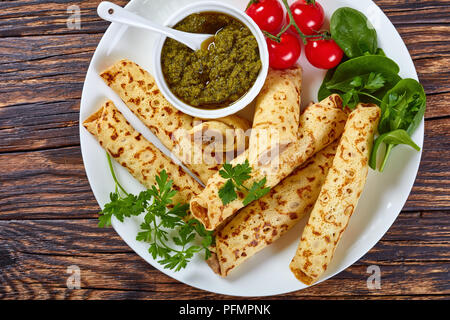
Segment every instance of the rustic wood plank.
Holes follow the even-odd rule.
[[[91,56],[102,34],[93,34],[68,34],[57,36],[35,36],[19,38],[8,36],[0,40],[0,50],[5,53],[5,59],[0,69],[1,73],[0,82],[6,89],[1,91],[0,106],[23,103],[40,102],[49,102],[49,98],[60,101],[66,98],[79,98],[84,77]],[[419,70],[419,74],[428,94],[436,94],[450,91],[449,71],[441,66],[448,65],[450,54],[448,44],[450,40],[450,27],[443,24],[438,25],[424,26],[416,25],[400,26],[399,30],[409,48]],[[42,16],[45,12],[44,6],[54,6],[54,2],[48,4],[33,1],[25,2],[1,3],[7,8],[5,20],[10,21],[11,15],[19,17],[18,7],[27,8],[36,7],[36,11]],[[449,15],[447,6],[443,3],[432,4],[440,14],[445,13]],[[414,16],[428,17],[429,14],[418,11],[411,11]],[[66,7],[69,1],[58,2],[57,6]],[[81,4],[91,6],[94,13],[95,5],[86,1]],[[51,24],[43,24],[49,28],[57,24]],[[408,5],[404,2],[399,8]],[[11,30],[6,26],[4,30]],[[410,21],[409,17],[403,19]]]
[[[450,114],[449,102],[450,100],[450,92],[435,94],[427,94],[427,107],[425,115],[425,119],[431,119],[441,117],[448,117]]]
[[[81,98],[81,92],[89,62],[100,38],[96,35],[67,35],[54,37],[6,38],[0,40],[0,50],[5,52],[5,57],[0,66],[0,107],[29,103],[62,101]],[[32,44],[27,46],[27,41]]]
[[[78,146],[60,148],[52,150],[40,150],[17,153],[11,152],[0,154],[0,181],[3,191],[0,197],[0,205],[2,209],[0,219],[77,218],[90,217],[99,210],[86,179],[80,153]],[[420,168],[415,184],[404,209],[408,211],[427,210],[450,210],[450,154],[442,150],[450,150],[450,122],[447,118],[439,119],[426,121],[425,144]],[[11,129],[0,130],[0,141],[6,141],[6,147],[2,145],[6,150],[16,148],[29,148],[52,147],[60,143],[77,143],[78,136],[75,123],[64,130],[55,128],[55,135],[62,134],[62,142],[44,129],[44,133],[28,131],[19,135],[17,140],[30,139],[30,143],[22,145],[9,135],[4,133]]]
[[[449,209],[450,197],[450,154],[446,151],[450,150],[450,122],[447,118],[426,121],[425,128],[425,137],[422,158],[417,177],[413,189],[403,210],[424,210],[428,207],[430,210]]]
[[[78,0],[82,16],[82,29],[70,31],[66,25],[70,0],[44,1],[0,1],[0,50],[2,57],[0,64],[0,184],[3,190],[0,199],[0,298],[117,299],[170,299],[179,298],[228,299],[233,297],[216,295],[189,287],[166,276],[143,261],[110,229],[97,229],[96,222],[97,205],[86,179],[78,145],[78,114],[82,85],[91,56],[108,24],[96,16],[95,9],[99,1]],[[408,47],[428,96],[424,152],[417,180],[403,212],[380,242],[358,262],[332,279],[309,289],[271,298],[276,299],[427,299],[448,299],[450,292],[448,280],[450,235],[448,215],[450,207],[450,138],[449,106],[450,90],[449,57],[450,29],[448,18],[450,14],[450,1],[412,1],[377,0],[378,4],[395,24]],[[66,269],[69,264],[80,265],[82,272],[82,290],[67,290],[65,283],[67,278]],[[379,264],[382,274],[382,289],[373,291],[366,288],[367,265]],[[128,1],[122,0],[115,3],[123,5]]]
[[[64,101],[56,101],[47,103],[39,102],[28,104],[24,104],[0,108],[0,153],[17,151],[18,152],[71,146],[79,144],[78,128],[79,124],[78,120],[79,99],[69,99]],[[450,113],[447,101],[450,101],[450,93],[428,96],[428,109],[426,114],[426,118],[431,120],[436,118],[447,117]],[[427,121],[426,126],[427,130],[435,126],[440,126],[447,121],[444,120],[435,125],[433,122]],[[440,132],[436,133],[441,136]]]
[[[48,0],[40,1],[28,0],[26,1],[6,1],[0,2],[0,37],[9,37],[14,36],[68,34],[87,33],[101,33],[106,30],[108,23],[101,20],[96,13],[96,7],[100,1],[82,0],[76,2],[65,0],[52,1]],[[391,0],[377,0],[376,2],[389,17],[395,25],[414,24],[444,24],[448,22],[448,17],[450,10],[448,5],[448,1],[411,1],[403,0],[399,1]],[[67,9],[69,6],[74,4],[80,6],[81,20],[81,30],[72,30],[68,28],[66,23],[69,16]],[[120,5],[124,5],[129,2],[125,0],[120,0],[115,2]]]
[[[385,235],[382,241],[403,241],[407,242],[409,241],[424,242],[447,243],[450,241],[450,221],[449,217],[450,213],[447,211],[423,211],[421,212],[401,212],[395,222]]]
[[[0,183],[2,190],[0,197],[0,205],[2,209],[0,213],[0,219],[34,219],[54,217],[59,217],[63,219],[73,218],[92,217],[99,209],[86,178],[79,147],[70,147],[68,148],[56,149],[27,153],[11,153],[0,155]]]
[[[435,56],[445,55],[449,56],[449,49],[448,44],[450,41],[450,36],[449,34],[450,26],[439,24],[438,25],[422,26],[414,24],[414,25],[399,26],[397,29],[408,48],[411,55],[415,60],[423,58],[427,58]]]
[[[18,152],[71,146],[79,144],[78,128],[79,124],[78,120],[79,116],[79,99],[69,99],[62,101],[57,101],[45,103],[39,102],[28,104],[22,104],[0,108],[0,153],[17,151]],[[447,101],[450,101],[450,93],[428,96],[428,109],[426,114],[426,118],[431,120],[435,118],[447,117],[450,113]],[[427,128],[435,126],[432,122],[427,121]],[[435,125],[441,126],[441,122]],[[442,133],[435,133],[440,136]]]
[[[67,0],[49,1],[24,0],[20,1],[4,1],[0,2],[0,37],[6,37],[36,35],[72,34],[83,33],[101,33],[105,31],[109,23],[100,19],[96,14],[96,10],[99,0],[93,1],[86,0],[76,1]],[[81,30],[69,29],[67,25],[67,21],[72,12],[68,12],[68,7],[76,4],[80,8],[81,22]],[[115,3],[122,6],[129,2],[126,0],[117,0]]]
[[[0,240],[5,241],[11,250],[27,253],[55,255],[94,256],[98,253],[110,254],[119,253],[129,253],[133,252],[111,228],[97,228],[97,219],[61,220],[54,220],[44,219],[42,220],[12,220],[0,221]],[[407,261],[412,262],[429,260],[438,261],[450,261],[450,251],[442,249],[450,247],[450,220],[446,211],[434,211],[430,212],[403,212],[385,235],[380,243],[380,247],[376,247],[362,259],[367,263],[376,261],[401,262]],[[393,251],[397,245],[400,252]],[[422,252],[418,249],[423,245],[424,248]]]
[[[215,295],[187,287],[163,274],[146,263],[125,245],[112,229],[98,229],[95,221],[89,219],[76,221],[61,220],[57,221],[0,221],[0,257],[1,281],[0,298],[14,298],[19,291],[22,296],[35,298],[40,297],[54,297],[55,290],[63,291],[68,275],[67,266],[74,265],[80,266],[82,287],[86,290],[143,291],[150,298],[166,298],[178,293],[177,298],[204,297],[215,297]],[[446,280],[450,265],[450,232],[448,220],[440,234],[433,233],[434,223],[442,220],[446,213],[433,212],[422,215],[409,213],[401,216],[381,242],[356,264],[324,283],[285,296],[293,297],[314,296],[326,296],[415,295],[425,295],[431,293],[438,295],[450,294],[450,284]],[[368,265],[376,264],[381,268],[382,290],[369,290],[366,285]],[[405,229],[405,224],[412,225],[411,219],[420,221],[415,224],[417,233],[421,233],[420,239],[394,240],[398,232]],[[71,290],[65,289],[65,297],[71,296]],[[421,285],[416,286],[419,276]],[[118,292],[121,297],[127,292]]]
[[[222,301],[226,304],[228,300],[259,300],[262,298],[245,298],[217,295],[205,292],[191,292],[183,291],[175,293],[140,291],[124,291],[101,289],[85,289],[69,290],[66,288],[53,288],[49,290],[40,286],[32,285],[30,291],[18,292],[5,295],[1,298],[5,300],[27,299],[46,300],[44,299],[71,300],[148,300],[154,299],[157,300],[167,300],[171,301],[192,299],[193,300],[210,300],[210,299]],[[300,297],[279,295],[274,297],[264,297],[265,300],[276,300],[280,299],[287,300],[349,300],[426,300],[430,299],[437,300],[448,300],[448,295],[441,295],[428,294],[424,295],[381,295],[335,296],[307,296],[305,295]]]
[[[7,152],[29,150],[35,150],[53,148],[59,148],[65,146],[79,145],[79,99],[70,99],[65,101],[60,101],[45,103],[34,103],[0,108],[0,152]]]

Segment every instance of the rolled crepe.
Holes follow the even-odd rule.
[[[217,144],[211,148],[209,141],[194,139],[190,136],[197,126],[201,126],[202,119],[194,118],[181,112],[172,106],[164,97],[157,86],[153,77],[146,71],[134,62],[127,60],[121,60],[100,74],[108,86],[114,90],[127,105],[130,109],[174,155],[178,157],[205,185],[207,180],[219,170],[226,151],[218,149],[223,145]],[[242,153],[245,149],[245,131],[250,128],[249,122],[243,118],[234,115],[214,120],[215,123],[220,122],[223,126],[209,135],[221,136],[223,140],[227,137],[224,130],[237,130],[238,137],[232,137],[234,143],[238,140],[244,143],[234,148],[235,154]],[[209,127],[217,128],[214,124]]]
[[[375,105],[364,105],[360,104],[349,116],[334,159],[332,164],[310,216],[308,222],[303,231],[297,251],[290,265],[290,269],[299,280],[308,285],[314,283],[326,270],[332,258],[339,240],[348,223],[361,195],[366,179],[368,171],[368,161],[373,141],[373,137],[377,127],[381,112],[379,107]]]
[[[281,70],[270,69],[264,85],[256,100],[256,104],[250,141],[250,156],[254,156],[261,155],[269,149],[274,147],[281,148],[297,140],[300,112],[300,95],[302,79],[302,70],[299,65],[289,69]]]
[[[191,198],[200,193],[202,188],[200,184],[152,144],[133,128],[111,101],[106,101],[102,107],[83,122],[84,127],[97,139],[102,147],[120,164],[128,170],[133,177],[134,177],[148,189],[155,184],[155,176],[159,174],[164,168],[167,172],[169,179],[173,180],[173,188],[178,191],[173,199],[173,203],[188,203]]]
[[[317,104],[309,105],[300,117],[300,125],[297,141],[288,145],[279,155],[276,160],[264,165],[250,162],[252,168],[250,178],[244,183],[248,189],[255,182],[259,182],[266,176],[266,182],[265,186],[271,188],[275,186],[295,169],[316,153],[333,142],[343,131],[347,117],[346,113],[342,108],[342,99],[337,95],[333,95]],[[203,223],[207,230],[214,230],[229,217],[234,215],[240,209],[244,207],[243,201],[245,196],[242,192],[238,192],[238,198],[224,206],[218,192],[227,180],[221,177],[218,172],[209,180],[205,189],[197,196],[192,199],[190,205],[192,214]],[[234,166],[245,162],[249,155],[248,150],[230,162]]]
[[[337,142],[335,142],[316,154],[301,166],[297,168],[286,178],[276,186],[265,196],[239,211],[237,215],[218,232],[215,238],[215,254],[211,257],[217,261],[209,261],[210,265],[217,266],[214,271],[225,277],[233,270],[249,258],[278,239],[294,226],[310,212],[319,194],[320,189],[331,166],[336,152]]]

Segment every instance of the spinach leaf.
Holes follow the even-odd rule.
[[[394,87],[401,79],[398,75],[399,69],[398,65],[393,61],[385,56],[375,55],[366,55],[346,61],[338,66],[332,75],[327,74],[328,78],[326,77],[319,92],[319,101],[332,93],[336,93],[340,94],[346,106],[353,108],[360,102],[380,104],[387,91]]]
[[[320,88],[319,87],[318,96],[318,101],[321,101],[325,99],[331,95],[332,93],[331,91],[327,89],[326,84],[329,80],[330,81],[336,69],[337,68],[332,68],[334,69],[329,69],[326,74]]]
[[[423,86],[419,82],[414,79],[407,78],[400,81],[390,90],[386,94],[383,98],[383,103],[381,104],[382,114],[382,121],[388,121],[385,119],[389,119],[390,125],[390,130],[399,128],[406,130],[410,135],[415,131],[420,124],[424,115],[426,107],[426,97]],[[381,127],[382,131],[380,133],[386,132],[384,128]]]
[[[402,129],[399,129],[380,135],[374,142],[372,151],[370,156],[369,165],[372,169],[376,169],[377,154],[380,146],[384,142],[387,146],[386,152],[381,165],[381,168],[384,168],[391,150],[395,146],[399,144],[405,144],[410,146],[416,150],[420,152],[420,147],[415,144],[414,142],[406,131]],[[382,169],[379,170],[382,171]]]
[[[398,144],[406,144],[411,146],[417,150],[421,149],[411,140],[410,136],[418,127],[424,115],[426,107],[426,96],[422,85],[414,79],[403,79],[396,84],[392,89],[387,92],[383,98],[381,106],[382,114],[378,128],[378,132],[382,135],[376,139],[371,155],[369,164],[372,169],[376,169],[376,158],[381,142],[387,145],[385,154],[379,171],[383,171],[391,150]]]
[[[342,7],[335,11],[331,17],[330,26],[330,30],[332,37],[345,53],[347,57],[352,58],[362,56],[367,53],[372,54],[376,54],[378,49],[377,40],[377,33],[364,14],[363,14],[357,10],[347,7]]]
[[[331,84],[337,83],[353,77],[359,75],[367,74],[371,72],[379,73],[389,75],[393,75],[392,78],[399,79],[398,74],[399,70],[399,66],[392,60],[384,56],[380,55],[367,55],[356,58],[347,61],[340,64],[336,69],[332,77],[328,83]],[[399,80],[395,82],[396,84]]]
[[[382,48],[378,48],[376,54],[377,55],[385,56],[386,58],[386,55],[383,49]]]

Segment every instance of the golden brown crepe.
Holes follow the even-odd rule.
[[[381,112],[379,107],[375,105],[366,105],[360,104],[349,116],[334,159],[332,164],[310,216],[309,220],[303,231],[297,251],[290,265],[290,269],[299,280],[308,285],[314,283],[326,270],[332,258],[339,240],[348,223],[350,218],[356,207],[364,186],[368,171],[368,161],[373,142],[373,137],[377,127]]]
[[[173,180],[173,188],[178,191],[173,200],[174,203],[188,203],[191,198],[200,193],[202,188],[200,184],[152,144],[133,128],[111,101],[106,101],[102,107],[83,122],[84,127],[97,139],[102,147],[120,164],[124,167],[140,182],[148,189],[155,184],[155,176],[159,174],[164,168],[167,172],[169,179]]]
[[[216,261],[209,260],[209,264],[213,263],[217,272],[224,277],[250,257],[277,240],[300,221],[306,215],[310,212],[319,194],[320,189],[331,166],[336,151],[337,141],[316,154],[301,166],[296,169],[286,178],[276,186],[265,196],[239,211],[237,215],[218,232],[215,238],[215,253],[213,257]]]
[[[295,169],[303,163],[314,154],[330,144],[341,135],[347,118],[347,114],[342,108],[342,99],[337,95],[333,95],[319,103],[308,106],[300,117],[300,125],[297,141],[288,145],[280,154],[277,160],[267,164],[263,165],[259,163],[250,163],[252,170],[249,178],[245,183],[248,189],[255,182],[260,182],[265,176],[267,180],[265,186],[271,188],[275,186]],[[191,200],[190,206],[192,214],[203,223],[207,230],[214,230],[229,217],[233,215],[240,209],[244,207],[243,201],[246,195],[238,191],[238,198],[224,206],[218,193],[222,186],[225,184],[226,180],[216,173],[209,181],[202,193]],[[240,164],[245,162],[249,155],[248,149],[246,152],[239,156],[230,163],[233,165]]]
[[[107,84],[116,92],[132,111],[174,155],[178,157],[205,185],[207,180],[218,171],[224,157],[225,150],[220,151],[217,147],[222,145],[214,145],[215,150],[204,150],[212,147],[203,138],[195,144],[191,134],[196,126],[201,126],[202,119],[194,118],[179,111],[166,100],[158,88],[153,77],[146,71],[134,62],[127,60],[121,60],[103,72],[101,76]],[[232,144],[238,140],[244,144],[234,148],[236,154],[245,150],[245,142],[244,133],[251,127],[248,121],[235,115],[217,119],[209,127],[217,129],[215,135],[226,136],[225,130],[239,129],[239,138],[232,137]],[[219,121],[222,125],[218,130],[217,126]]]
[[[250,157],[256,157],[261,155],[269,149],[276,147],[281,148],[297,140],[300,112],[300,97],[302,78],[302,70],[300,66],[296,66],[292,68],[283,70],[269,69],[265,83],[261,91],[256,99],[256,103],[251,136],[250,139]]]

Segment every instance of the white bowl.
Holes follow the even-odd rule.
[[[173,14],[165,23],[166,26],[172,27],[180,21],[191,14],[203,12],[220,12],[231,16],[237,19],[247,26],[255,37],[258,43],[260,56],[262,67],[258,76],[255,82],[248,92],[238,100],[225,108],[207,110],[194,107],[187,104],[176,97],[169,88],[164,78],[161,65],[161,53],[166,37],[162,35],[157,41],[155,46],[153,55],[154,59],[153,63],[156,82],[165,98],[174,106],[179,110],[192,116],[207,119],[219,118],[233,114],[241,110],[251,103],[261,90],[266,78],[269,66],[269,58],[267,46],[264,35],[254,21],[242,11],[232,6],[214,1],[205,1],[191,4],[182,8]]]

